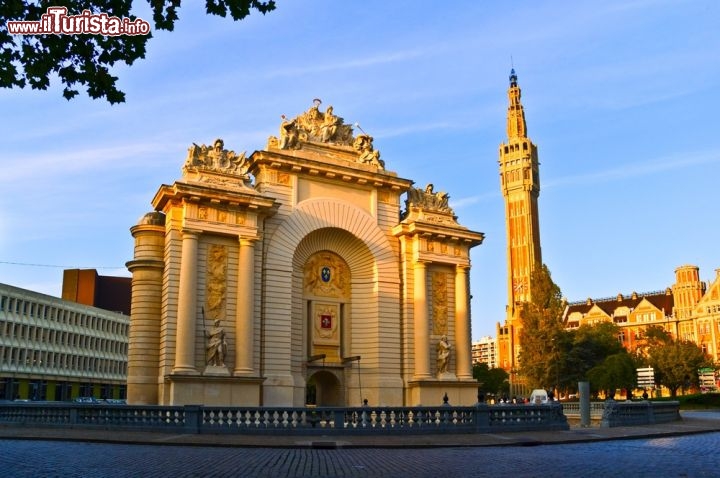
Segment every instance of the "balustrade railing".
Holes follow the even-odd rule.
[[[197,405],[177,406],[146,406],[64,403],[10,403],[0,403],[0,424],[10,425],[134,429],[188,433],[349,434],[436,433],[475,433],[540,430],[565,430],[569,427],[560,405],[482,405],[462,407],[447,405],[432,407],[211,407]]]
[[[664,401],[660,402],[644,401],[637,402],[621,401],[614,401],[610,400],[605,402],[605,406],[601,422],[601,427],[610,427],[636,425],[644,425],[673,422],[681,419],[679,411],[679,401]]]

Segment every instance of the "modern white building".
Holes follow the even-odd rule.
[[[473,363],[486,363],[491,368],[498,367],[497,340],[490,336],[480,337],[481,339],[472,343],[472,359]]]
[[[129,316],[89,306],[0,283],[0,400],[24,399],[37,400],[67,400],[82,396],[119,399],[125,397],[127,364]]]

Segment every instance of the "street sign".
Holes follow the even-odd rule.
[[[644,368],[637,368],[637,377],[638,387],[644,388],[647,387],[653,387],[655,384],[654,369],[651,367]]]

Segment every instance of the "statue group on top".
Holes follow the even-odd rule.
[[[233,151],[224,150],[224,141],[221,139],[216,139],[211,146],[193,144],[188,150],[188,155],[185,163],[184,168],[193,168],[243,176],[247,176],[247,164],[244,152],[238,155]]]
[[[420,207],[426,210],[430,211],[453,214],[453,210],[449,206],[449,195],[445,192],[434,192],[434,187],[432,183],[429,183],[424,189],[420,188],[410,188],[408,191],[408,197],[407,202],[408,208],[411,206]]]
[[[332,106],[328,106],[324,112],[319,111],[321,100],[315,99],[312,106],[304,113],[293,119],[288,119],[285,115],[281,116],[282,120],[279,139],[271,137],[271,143],[275,141],[278,148],[286,150],[299,149],[304,142],[315,142],[346,146],[350,146],[359,153],[358,162],[373,165],[379,168],[384,168],[384,163],[380,158],[380,151],[374,150],[372,137],[364,133],[354,137],[352,126],[344,123],[344,119],[334,114]]]

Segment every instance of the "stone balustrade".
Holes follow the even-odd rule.
[[[609,427],[666,423],[681,420],[678,401],[664,401],[660,402],[644,401],[637,402],[606,400],[600,427]]]
[[[505,431],[566,430],[570,428],[559,404],[534,406],[530,405],[511,405],[455,407],[450,405],[409,407],[209,407],[198,405],[176,406],[144,406],[68,403],[9,403],[0,404],[0,425],[11,426],[15,425],[49,427],[79,427],[152,431],[182,433],[296,434],[301,435],[326,434],[346,435],[361,434],[388,434],[411,433],[422,434],[445,433],[497,433]]]
[[[670,422],[680,420],[679,407],[679,401],[619,401],[609,400],[602,402],[590,402],[590,419],[594,422],[599,423],[601,427],[609,427],[641,425]],[[570,420],[580,420],[580,402],[563,403],[563,413]]]

